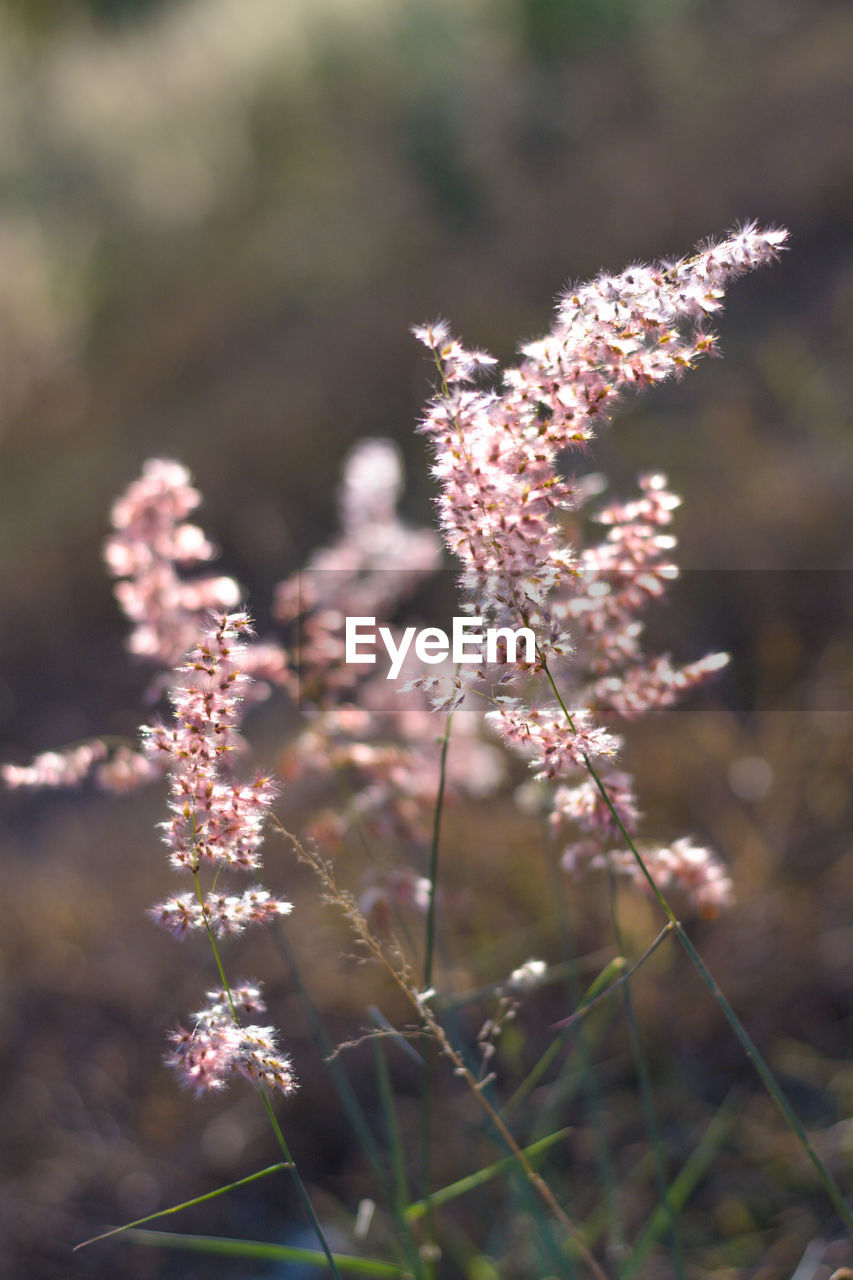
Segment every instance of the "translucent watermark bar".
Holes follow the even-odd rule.
[[[672,709],[723,708],[739,714],[777,710],[853,712],[853,573],[846,569],[757,569],[682,569],[657,597],[650,595],[639,614],[644,653],[671,655],[674,663],[693,663],[710,652],[728,652],[731,661],[699,689],[692,690]],[[404,567],[352,573],[311,569],[304,574],[288,619],[287,640],[292,660],[300,678],[300,700],[313,700],[312,672],[330,664],[340,672],[341,698],[367,680],[382,679],[405,685],[413,679],[451,673],[457,667],[530,665],[536,642],[535,627],[494,625],[485,612],[465,612],[466,595],[455,570],[413,571]],[[548,603],[565,610],[565,628],[574,651],[558,662],[561,685],[568,693],[581,682],[585,640],[582,615],[571,616],[578,602],[624,588],[632,579],[623,572],[617,582],[587,581],[580,569],[548,596]],[[519,578],[517,589],[521,600],[530,586]],[[643,591],[641,571],[634,584]]]

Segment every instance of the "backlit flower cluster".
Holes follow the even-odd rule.
[[[173,1047],[165,1060],[178,1071],[183,1082],[199,1094],[224,1089],[233,1074],[239,1074],[255,1085],[278,1089],[286,1095],[297,1088],[288,1058],[280,1054],[277,1044],[277,1033],[274,1027],[242,1023],[242,1017],[266,1012],[258,985],[242,983],[227,991],[220,989],[208,993],[205,1007],[193,1015],[193,1029],[178,1027],[169,1037]]]
[[[104,545],[104,560],[116,581],[115,596],[133,628],[127,642],[128,649],[170,672],[196,643],[202,621],[211,611],[234,608],[240,600],[240,589],[233,577],[206,575],[188,579],[183,573],[215,558],[217,550],[201,528],[186,519],[202,502],[187,469],[177,462],[154,458],[146,462],[141,476],[115,501],[111,514],[113,532]]]
[[[555,325],[545,338],[522,348],[523,362],[505,372],[499,390],[480,390],[470,385],[479,372],[495,363],[490,357],[464,350],[444,322],[415,329],[416,336],[434,353],[444,388],[429,407],[419,429],[429,437],[435,454],[434,473],[440,483],[438,513],[449,549],[464,563],[463,581],[477,612],[516,625],[522,615],[541,611],[543,594],[564,582],[576,559],[565,543],[555,513],[576,504],[577,485],[562,478],[557,463],[561,451],[589,444],[624,390],[651,385],[691,367],[699,356],[714,349],[715,339],[707,327],[708,317],[720,309],[724,288],[731,279],[776,257],[787,233],[761,230],[749,223],[724,241],[710,245],[691,258],[654,266],[634,266],[619,275],[602,274],[587,285],[567,292],[558,307]]]
[[[412,527],[401,520],[397,511],[404,480],[400,451],[390,440],[369,439],[359,442],[346,458],[338,491],[339,536],[310,556],[303,568],[278,585],[275,595],[275,614],[283,622],[294,626],[296,634],[291,649],[291,662],[298,673],[300,694],[309,703],[323,703],[331,696],[351,693],[358,680],[358,670],[345,664],[344,627],[346,616],[373,616],[382,622],[440,566],[441,552],[440,540],[432,529]]]
[[[172,460],[150,459],[139,476],[114,503],[111,512],[112,532],[104,544],[104,560],[116,580],[115,597],[132,626],[126,646],[157,671],[146,700],[157,701],[171,684],[174,670],[196,643],[212,611],[234,608],[242,594],[233,577],[209,574],[187,577],[186,573],[213,559],[218,551],[200,527],[186,520],[202,501],[186,467]],[[42,753],[25,766],[0,765],[0,776],[9,788],[52,788],[77,786],[91,776],[100,788],[115,792],[130,791],[160,776],[164,760],[107,738],[96,738],[61,750]],[[287,685],[290,675],[286,656],[280,645],[254,639],[243,647],[241,662],[244,675],[252,677],[242,696],[258,703],[268,696],[273,685]]]
[[[659,474],[641,478],[641,495],[634,503],[609,508],[598,517],[610,529],[602,545],[583,551],[566,539],[561,512],[581,505],[585,487],[562,474],[562,453],[588,445],[625,390],[648,386],[681,373],[716,345],[707,320],[720,309],[724,289],[731,279],[776,257],[787,236],[782,230],[761,231],[750,222],[721,242],[705,246],[691,258],[599,276],[561,298],[553,328],[542,340],[524,346],[519,366],[505,371],[497,388],[478,389],[474,380],[495,363],[480,352],[466,352],[443,321],[414,331],[433,354],[442,383],[420,426],[434,450],[440,520],[446,543],[463,565],[461,584],[471,611],[497,625],[532,626],[538,638],[537,664],[562,686],[563,700],[532,707],[528,698],[496,697],[490,718],[507,742],[527,755],[538,778],[560,783],[554,811],[558,830],[567,824],[597,856],[618,831],[611,812],[583,772],[590,760],[602,761],[601,774],[611,787],[626,830],[639,819],[629,777],[607,770],[621,743],[603,724],[666,705],[722,666],[726,657],[715,654],[680,669],[665,655],[650,659],[642,652],[640,609],[660,595],[675,572],[669,555],[675,543],[667,528],[678,501]],[[715,856],[681,840],[654,861],[667,883],[680,885],[693,905],[709,914],[726,900],[731,886]],[[592,860],[568,853],[564,863],[574,871]],[[466,694],[460,679],[445,704],[455,706]]]
[[[301,706],[307,723],[283,755],[279,768],[287,779],[334,777],[337,783],[333,807],[323,809],[309,820],[305,831],[326,849],[338,849],[354,827],[373,841],[393,847],[397,859],[403,851],[424,846],[428,840],[439,777],[439,726],[422,689],[403,696],[380,669],[345,664],[344,621],[347,615],[375,617],[379,625],[387,620],[441,563],[441,544],[434,530],[407,526],[396,512],[404,480],[399,450],[389,441],[369,438],[356,446],[346,459],[338,494],[340,534],[310,557],[304,569],[279,586],[275,608],[282,621],[298,625],[296,642],[291,651],[300,676]],[[499,750],[478,736],[471,721],[459,723],[455,737],[466,736],[464,749],[450,748],[447,800],[452,803],[455,790],[488,792],[500,781]],[[389,903],[405,902],[419,910],[423,898],[398,891],[419,878],[411,869],[396,865],[381,882],[374,881],[367,892],[373,898],[386,888]]]
[[[292,905],[256,885],[241,894],[201,889],[201,874],[204,869],[258,871],[264,823],[276,792],[269,778],[261,775],[248,784],[233,778],[229,759],[239,740],[237,734],[243,692],[250,679],[241,667],[251,623],[245,613],[220,614],[178,673],[184,678],[169,692],[174,711],[173,724],[144,728],[146,753],[166,759],[171,793],[169,820],[162,824],[172,866],[193,876],[193,890],[169,899],[152,909],[153,917],[180,938],[190,931],[208,931],[212,936],[239,933],[250,924],[270,922],[289,913]],[[174,1049],[169,1059],[186,1083],[198,1090],[221,1087],[232,1069],[261,1084],[273,1084],[288,1093],[294,1087],[287,1060],[278,1056],[272,1028],[240,1025],[238,1001],[232,991],[232,999],[222,992],[196,1017],[192,1031],[179,1030],[173,1037]],[[261,1006],[256,988],[243,985],[243,1002]]]

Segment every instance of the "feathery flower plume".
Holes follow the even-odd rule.
[[[437,503],[447,547],[464,563],[463,584],[477,613],[517,625],[519,617],[540,615],[540,625],[549,621],[543,598],[573,570],[574,557],[563,541],[555,512],[576,505],[577,485],[560,477],[556,463],[561,451],[589,444],[624,390],[645,386],[682,373],[716,344],[706,318],[719,310],[725,286],[734,277],[777,257],[788,233],[780,230],[760,231],[752,222],[723,241],[710,245],[691,258],[652,267],[635,266],[616,276],[601,274],[589,284],[568,292],[559,304],[555,325],[545,339],[523,346],[521,365],[505,372],[500,390],[476,390],[468,384],[488,362],[480,353],[466,353],[444,323],[415,329],[415,335],[431,349],[441,371],[443,391],[429,406],[420,428],[432,442],[435,458],[434,473],[442,486]]]
[[[143,472],[114,503],[111,514],[113,532],[104,545],[104,559],[111,574],[116,580],[115,597],[134,628],[126,643],[130,651],[169,671],[175,667],[195,643],[203,620],[211,611],[233,608],[240,600],[240,588],[232,577],[208,575],[186,580],[179,571],[190,569],[215,558],[218,552],[201,528],[186,519],[201,503],[201,494],[192,485],[189,471],[181,463],[153,458],[144,464]]]
[[[115,597],[133,627],[126,647],[169,674],[193,646],[210,613],[234,608],[242,597],[239,585],[233,577],[209,574],[186,578],[186,572],[216,558],[218,551],[201,528],[186,519],[201,504],[201,495],[192,483],[188,469],[175,461],[154,458],[144,464],[142,473],[114,503],[111,514],[113,532],[104,545],[104,558],[111,575],[116,578]],[[243,669],[254,678],[251,696],[255,702],[269,695],[271,685],[287,683],[289,675],[285,653],[277,644],[253,642],[244,648]],[[153,688],[157,693],[163,686],[162,676]]]
[[[289,1059],[279,1053],[276,1028],[238,1022],[239,1016],[265,1012],[266,1007],[260,997],[260,987],[244,983],[229,992],[222,990],[207,992],[207,1006],[193,1015],[194,1025],[191,1031],[179,1026],[168,1036],[173,1048],[166,1057],[166,1063],[176,1069],[182,1082],[199,1096],[208,1091],[218,1091],[226,1087],[235,1072],[256,1085],[276,1088],[285,1094],[293,1093],[297,1087]]]
[[[209,575],[186,578],[184,573],[216,557],[218,551],[200,528],[186,520],[202,501],[186,467],[174,461],[153,458],[145,463],[142,473],[114,503],[110,514],[113,531],[104,544],[104,558],[110,574],[116,579],[115,597],[133,627],[127,641],[128,650],[156,667],[158,673],[147,694],[155,702],[165,690],[175,668],[194,645],[211,612],[235,607],[242,590],[232,577]],[[131,791],[162,775],[162,760],[97,737],[67,749],[43,753],[26,766],[0,765],[0,776],[8,788],[74,787],[92,775],[100,788],[115,792]],[[289,684],[290,676],[286,655],[277,643],[254,641],[244,646],[241,668],[254,679],[243,695],[258,703],[270,695],[272,686]]]
[[[256,886],[239,895],[200,889],[201,868],[258,870],[263,826],[276,792],[269,778],[260,776],[250,783],[239,782],[231,774],[229,756],[237,744],[242,697],[251,680],[242,666],[251,625],[246,613],[236,612],[217,617],[180,671],[184,679],[169,692],[174,710],[174,724],[143,728],[146,752],[167,760],[171,794],[171,818],[162,825],[173,868],[190,872],[194,881],[193,891],[173,897],[151,909],[155,919],[179,938],[193,930],[207,930],[211,936],[238,933],[251,923],[267,923],[290,912],[291,904]],[[191,1032],[180,1028],[171,1036],[174,1047],[168,1059],[186,1083],[198,1091],[221,1088],[234,1070],[258,1084],[275,1086],[288,1094],[295,1086],[287,1059],[278,1056],[274,1029],[239,1023],[240,1004],[262,1009],[258,989],[245,983],[236,991],[214,993],[207,1007],[197,1014]]]
[[[476,389],[474,379],[494,362],[478,352],[466,352],[443,322],[413,331],[434,355],[442,383],[419,428],[432,444],[441,525],[448,548],[462,563],[461,586],[471,611],[496,626],[531,626],[538,637],[536,666],[569,683],[564,700],[572,720],[556,701],[534,708],[517,698],[498,697],[489,718],[508,743],[528,755],[538,778],[560,782],[555,810],[557,824],[570,823],[599,840],[580,848],[601,850],[600,836],[613,834],[612,814],[588,788],[583,770],[587,759],[614,757],[621,742],[595,719],[629,718],[669,703],[724,664],[725,656],[716,654],[679,669],[664,655],[651,660],[641,651],[639,610],[662,593],[675,572],[669,556],[675,542],[665,530],[679,501],[659,475],[642,477],[639,500],[601,513],[609,532],[602,545],[584,551],[567,544],[558,512],[578,506],[584,497],[584,484],[565,479],[557,466],[563,451],[587,447],[623,392],[679,375],[716,347],[707,319],[719,310],[725,286],[739,274],[777,258],[788,233],[748,223],[722,241],[702,247],[692,258],[652,266],[633,266],[618,275],[604,274],[564,294],[550,333],[523,348],[519,366],[505,371],[497,389]],[[681,841],[659,863],[669,881],[684,886],[701,911],[724,904],[730,891],[726,875],[712,854]],[[626,827],[639,819],[629,779],[603,769],[603,777],[625,809]],[[458,678],[444,705],[455,706],[465,696],[466,681]],[[468,683],[485,674],[495,683],[510,677],[469,670]],[[591,857],[566,854],[572,868],[590,863]]]
[[[351,693],[359,674],[345,663],[344,624],[347,615],[374,616],[380,624],[441,564],[440,541],[432,529],[410,527],[401,520],[396,510],[403,487],[402,461],[398,447],[384,438],[359,441],[347,457],[337,496],[341,533],[332,543],[314,552],[303,568],[276,587],[274,612],[282,622],[298,624],[298,637],[292,659],[300,674],[302,692],[309,701],[319,703],[331,696]]]
[[[0,776],[8,788],[46,788],[73,787],[90,774],[95,764],[107,757],[106,745],[96,739],[61,751],[49,751],[38,754],[27,766],[8,764],[0,765]]]
[[[283,755],[279,769],[287,779],[336,775],[349,799],[315,815],[306,827],[309,836],[327,849],[339,849],[350,830],[357,826],[374,841],[399,849],[423,850],[427,845],[439,776],[440,752],[435,718],[423,691],[415,690],[407,697],[376,668],[361,668],[345,664],[344,620],[347,615],[373,616],[379,626],[441,564],[441,541],[433,530],[408,527],[396,513],[404,479],[399,450],[389,440],[369,439],[360,442],[347,457],[338,491],[340,534],[328,545],[313,553],[304,569],[279,586],[275,603],[279,618],[299,624],[294,659],[300,673],[305,727]],[[465,734],[465,750],[451,751],[447,799],[452,804],[455,789],[481,793],[498,785],[503,773],[500,749],[476,736],[470,722],[460,724],[457,736]],[[422,910],[423,894],[409,891],[421,878],[410,868],[397,866],[367,888],[366,899]]]

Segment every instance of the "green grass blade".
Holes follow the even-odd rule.
[[[818,1154],[807,1133],[757,1046],[730,1004],[655,881],[613,803],[595,767],[586,752],[581,752],[584,764],[655,898],[669,920],[683,948],[715,1000],[769,1093],[812,1164],[830,1200],[848,1231],[853,1235],[853,1212],[833,1175]],[[543,669],[573,732],[574,722],[545,663]]]
[[[141,1245],[234,1257],[259,1259],[270,1261],[289,1261],[310,1264],[318,1268],[329,1269],[328,1259],[322,1251],[251,1240],[183,1234],[133,1229],[129,1232],[129,1239]],[[333,1254],[335,1266],[342,1272],[378,1276],[403,1277],[409,1274],[405,1267],[379,1260],[350,1255]]]
[[[500,1174],[515,1166],[517,1162],[517,1156],[509,1156],[431,1193],[429,1203],[434,1207],[445,1204],[481,1186]],[[547,1150],[570,1133],[572,1128],[564,1128],[524,1148],[524,1154],[531,1160]],[[411,1221],[416,1221],[426,1214],[428,1207],[427,1200],[419,1200],[407,1206],[404,1215]]]
[[[400,1205],[405,1205],[409,1198],[408,1181],[394,1102],[389,1070],[383,1044],[374,1039],[373,1048],[377,1074],[379,1098],[383,1113],[384,1123],[394,1180],[394,1195]]]
[[[560,1033],[550,1044],[508,1100],[503,1109],[505,1115],[510,1114],[525,1100],[555,1059],[569,1038],[570,1028],[567,1020],[565,1024],[558,1024]],[[573,1022],[581,1010],[591,1004],[612,979],[624,971],[626,964],[624,957],[617,956],[598,974],[580,1001],[575,1014],[570,1016]]]
[[[179,1204],[153,1213],[100,1234],[74,1246],[74,1252],[98,1241],[103,1240],[155,1220],[178,1212],[213,1199],[232,1190],[289,1167],[286,1163],[280,1162],[232,1183]]]
[[[393,1174],[393,1183],[388,1207],[398,1227],[405,1253],[409,1260],[413,1274],[420,1280],[425,1276],[425,1265],[420,1255],[411,1232],[411,1223],[405,1215],[405,1206],[410,1197],[404,1155],[397,1122],[396,1111],[384,1043],[374,1039],[373,1047],[378,1079],[379,1093]]]
[[[305,985],[297,962],[283,929],[279,926],[273,933],[275,945],[288,965],[296,989],[310,1024],[313,1036],[323,1058],[354,1133],[358,1140],[386,1201],[390,1199],[390,1187],[383,1167],[379,1149],[348,1077],[339,1059],[335,1056],[334,1047],[326,1031],[318,1008]]]
[[[668,1199],[673,1212],[677,1214],[681,1212],[705,1174],[712,1160],[730,1133],[740,1107],[727,1098],[712,1118],[695,1149],[677,1176],[670,1184]],[[659,1205],[652,1214],[620,1271],[618,1280],[633,1280],[644,1264],[653,1246],[669,1230],[669,1216],[664,1205]]]
[[[629,969],[622,985],[623,1003],[628,1027],[647,1133],[653,1157],[660,1204],[665,1214],[672,1250],[671,1254],[676,1280],[685,1280],[681,1236],[676,1213],[669,1194],[669,1175],[664,1147],[657,1120],[650,1072],[631,993]],[[620,952],[625,950],[620,915],[616,878],[612,865],[608,862],[608,872],[611,912],[615,940]],[[668,923],[645,954],[646,958],[668,936],[671,927]]]

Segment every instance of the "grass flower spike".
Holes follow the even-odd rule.
[[[608,531],[599,546],[580,548],[566,534],[560,511],[580,507],[587,493],[583,482],[564,478],[561,455],[588,445],[622,393],[680,375],[716,345],[707,319],[720,309],[724,288],[731,279],[778,256],[788,233],[747,224],[724,240],[704,247],[689,259],[602,275],[562,297],[553,327],[542,340],[523,346],[521,364],[504,372],[497,389],[477,389],[472,383],[493,362],[479,353],[466,353],[444,322],[415,329],[415,336],[432,351],[440,378],[439,390],[420,426],[432,443],[440,519],[447,546],[463,565],[461,584],[468,608],[495,626],[532,627],[537,637],[537,662],[557,700],[533,706],[528,698],[497,696],[488,718],[507,743],[529,758],[538,779],[561,784],[553,798],[556,824],[575,828],[562,864],[572,872],[607,863],[615,870],[622,855],[601,842],[620,835],[609,804],[604,804],[593,766],[609,789],[611,762],[622,745],[610,724],[666,706],[725,665],[726,655],[714,654],[679,668],[665,655],[650,657],[642,650],[640,613],[677,573],[670,555],[676,543],[668,529],[679,500],[660,473],[640,477],[640,497],[629,504],[612,505],[597,517]],[[654,860],[666,882],[678,888],[701,913],[711,915],[731,897],[728,877],[713,855],[682,841]],[[612,791],[632,828],[638,816],[629,778],[614,773]],[[524,674],[523,666],[487,673],[493,685]],[[448,710],[465,696],[465,679],[457,677]],[[467,671],[469,684],[485,673]]]
[[[249,924],[269,922],[290,912],[291,904],[256,886],[239,895],[202,890],[200,873],[206,866],[218,873],[227,868],[255,872],[259,867],[264,822],[276,792],[268,777],[259,777],[247,784],[233,778],[229,757],[239,742],[237,735],[243,690],[250,679],[240,667],[251,623],[244,612],[218,616],[180,671],[183,679],[171,692],[175,723],[145,728],[146,751],[151,755],[167,757],[171,794],[171,817],[163,826],[172,866],[193,876],[193,890],[166,900],[151,910],[155,919],[179,938],[194,930],[207,932],[216,951],[215,937],[240,932]],[[221,1088],[232,1070],[257,1083],[273,1085],[286,1093],[295,1088],[287,1060],[279,1057],[273,1028],[241,1025],[240,1012],[263,1007],[257,987],[248,984],[216,993],[196,1016],[193,1031],[178,1030],[172,1037],[174,1048],[167,1060],[196,1091]]]

